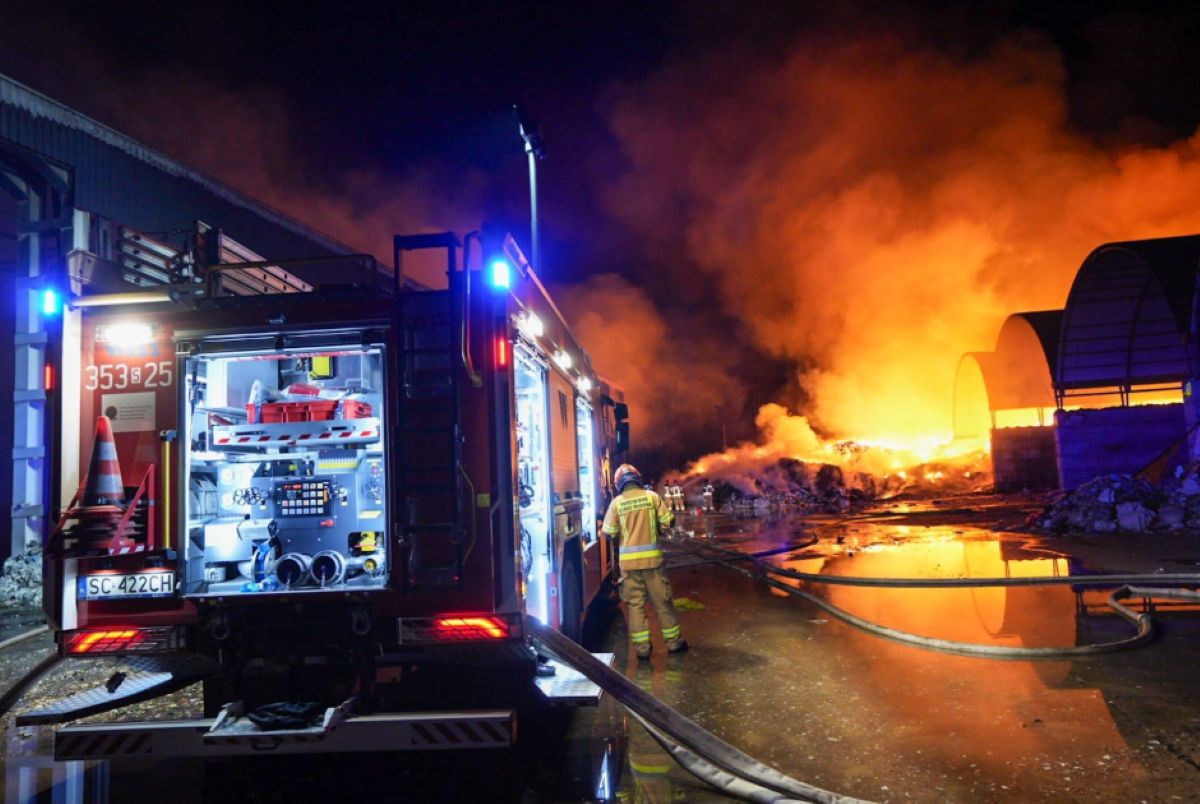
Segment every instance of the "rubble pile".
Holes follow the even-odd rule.
[[[990,489],[993,480],[990,472],[943,463],[928,463],[882,477],[834,464],[821,464],[785,457],[754,466],[714,467],[700,480],[711,479],[715,487],[717,506],[746,511],[756,503],[759,507],[787,507],[803,513],[843,513],[864,508],[876,500],[901,497],[920,498],[978,492]]]
[[[801,512],[842,513],[864,507],[877,497],[877,488],[874,478],[864,473],[848,472],[833,464],[815,465],[790,458],[782,458],[757,472],[728,477],[716,482],[715,486],[718,505],[726,501],[735,508],[749,506],[791,508]]]
[[[1080,486],[1071,492],[1058,494],[1043,511],[1031,517],[1030,526],[1054,533],[1077,532],[1116,532],[1177,531],[1185,529],[1200,529],[1200,462],[1178,470],[1175,477],[1160,487],[1139,478],[1120,474],[1102,475]]]
[[[42,602],[42,554],[40,545],[31,541],[24,553],[6,559],[3,566],[3,573],[0,577],[0,606],[7,608],[39,608]]]

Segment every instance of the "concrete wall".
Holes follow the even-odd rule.
[[[1170,448],[1180,443],[1186,435],[1184,404],[1170,404],[1071,411],[1059,411],[1056,415],[1056,446],[1061,487],[1069,490],[1099,475],[1114,473],[1133,474],[1143,469]]]
[[[992,459],[995,489],[999,492],[1054,489],[1058,487],[1059,477],[1056,449],[1055,430],[1054,426],[1032,426],[996,429],[991,430]]]

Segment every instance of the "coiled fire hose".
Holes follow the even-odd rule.
[[[856,804],[862,800],[840,795],[796,780],[758,761],[713,734],[640,688],[622,674],[600,662],[577,643],[530,617],[526,622],[536,645],[562,660],[598,685],[647,725],[655,739],[665,739],[664,745],[689,771],[726,792],[752,801],[781,802],[792,800],[830,804]]]
[[[1149,614],[1140,614],[1119,602],[1130,597],[1152,597],[1200,601],[1200,593],[1180,589],[1134,586],[1128,584],[1174,584],[1178,586],[1200,586],[1200,574],[1115,574],[1038,578],[882,578],[826,575],[801,572],[772,565],[755,556],[702,543],[693,543],[703,549],[727,556],[730,560],[717,562],[734,571],[809,602],[833,616],[864,631],[909,645],[941,652],[998,659],[1039,660],[1080,658],[1130,649],[1145,644],[1154,636],[1154,624]],[[1115,641],[1068,647],[1011,647],[959,642],[905,632],[864,619],[810,593],[770,577],[778,576],[809,582],[858,586],[900,588],[970,588],[975,587],[1060,585],[1121,586],[1106,600],[1111,609],[1137,628],[1133,636]],[[734,561],[750,560],[759,568],[758,572],[736,565]],[[701,555],[690,543],[685,548]]]

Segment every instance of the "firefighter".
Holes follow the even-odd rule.
[[[703,488],[702,497],[703,510],[706,512],[710,512],[714,511],[714,487],[706,480]]]
[[[672,486],[671,503],[672,512],[685,512],[684,494],[682,486],[677,482]]]
[[[630,635],[637,657],[648,660],[651,652],[650,632],[646,617],[647,596],[655,607],[668,651],[674,654],[686,650],[688,646],[682,635],[674,606],[672,588],[663,569],[664,560],[658,537],[660,530],[671,526],[674,516],[656,492],[645,488],[640,473],[631,464],[621,464],[614,474],[614,485],[618,494],[607,510],[603,525],[604,533],[619,538],[618,567],[621,598],[627,605]]]

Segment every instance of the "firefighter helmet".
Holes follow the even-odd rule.
[[[627,484],[633,482],[643,485],[642,477],[637,468],[630,464],[623,464],[618,467],[614,473],[614,485],[618,493],[622,492]]]

